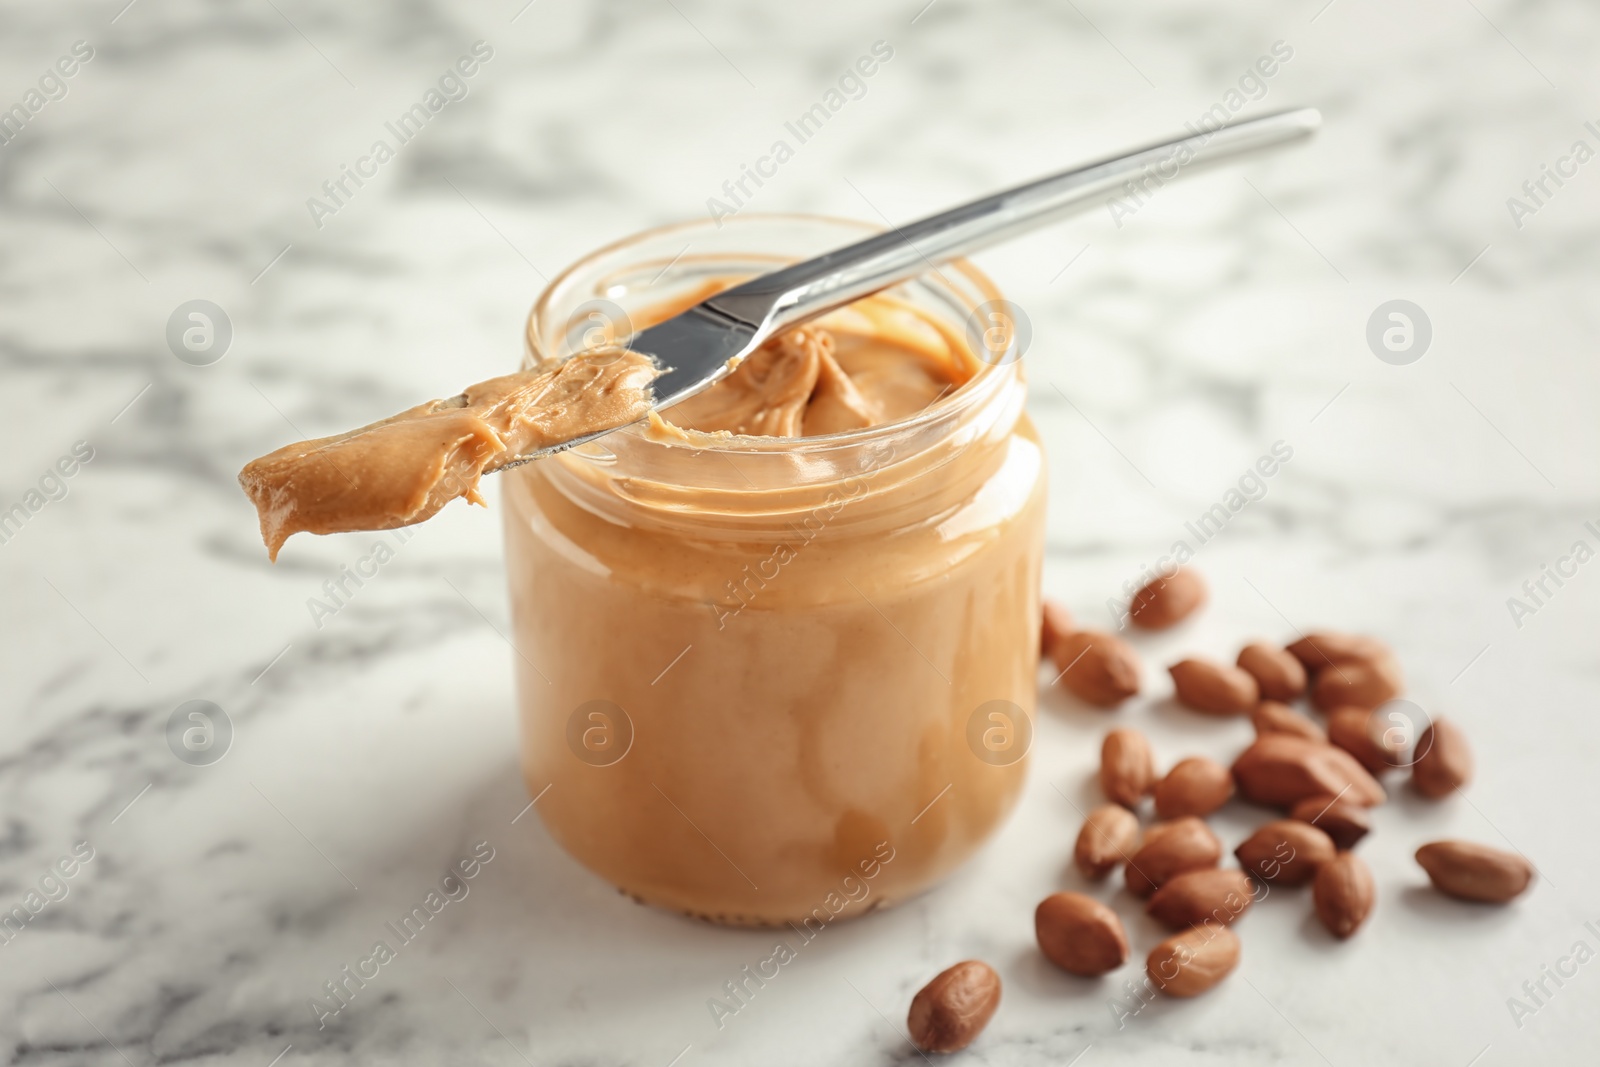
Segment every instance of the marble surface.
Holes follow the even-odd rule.
[[[909,996],[951,961],[987,958],[1006,982],[1002,1011],[964,1060],[992,1065],[1591,1063],[1600,1033],[1600,963],[1562,963],[1578,941],[1600,949],[1599,718],[1600,563],[1584,567],[1518,621],[1507,602],[1600,522],[1595,302],[1600,163],[1561,163],[1600,115],[1595,8],[1578,0],[995,2],[744,4],[642,0],[314,5],[298,0],[7,3],[0,105],[23,104],[28,122],[0,148],[0,377],[10,404],[0,427],[0,506],[41,504],[0,548],[4,736],[0,740],[0,909],[55,896],[0,946],[0,1046],[12,1064],[867,1064],[916,1062],[901,1032]],[[1466,796],[1429,806],[1399,789],[1364,848],[1380,901],[1367,929],[1340,945],[1319,930],[1303,895],[1277,894],[1244,920],[1241,969],[1214,995],[1115,1017],[1125,971],[1100,984],[1065,977],[1036,956],[1029,916],[1045,893],[1082,886],[1066,862],[1107,716],[1045,692],[1026,795],[995,842],[946,885],[898,909],[829,931],[720,1031],[705,1006],[727,978],[768,953],[771,934],[718,930],[633,905],[563,856],[533,816],[517,772],[498,519],[458,505],[421,529],[344,610],[314,627],[305,601],[371,545],[364,534],[299,542],[269,567],[233,473],[262,450],[364,421],[510,366],[525,310],[547,277],[590,248],[655,223],[691,218],[880,39],[894,55],[747,206],[898,220],[1180,127],[1219,103],[1278,41],[1292,51],[1248,106],[1321,105],[1328,127],[1302,151],[1164,188],[1117,224],[1101,210],[979,257],[1032,320],[1031,407],[1052,454],[1047,590],[1089,620],[1278,440],[1293,458],[1197,557],[1215,592],[1205,615],[1178,633],[1140,640],[1149,693],[1114,718],[1148,730],[1162,759],[1235,752],[1248,728],[1200,721],[1172,706],[1161,665],[1189,652],[1230,656],[1244,638],[1330,625],[1380,633],[1404,656],[1415,698],[1465,724],[1481,770]],[[1410,851],[1444,835],[1518,848],[1542,873],[1528,897],[1499,911],[1453,904],[1429,893]],[[482,841],[494,859],[325,1029],[306,1002]],[[455,99],[331,214],[306,206],[479,40],[493,50]],[[209,767],[179,762],[165,740],[174,708],[212,700],[233,724],[231,749]],[[1393,298],[1424,308],[1434,337],[1420,361],[1391,366],[1368,349],[1367,318]],[[195,298],[224,308],[233,340],[219,363],[185,364],[167,346],[168,316]],[[1104,890],[1143,953],[1158,935],[1125,895]],[[1235,804],[1214,820],[1231,847],[1261,816]],[[1547,165],[1571,175],[1532,202],[1520,188]],[[58,82],[47,75],[81,40],[93,54]],[[59,481],[48,475],[81,441],[93,456]]]

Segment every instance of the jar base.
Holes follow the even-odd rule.
[[[815,923],[814,912],[787,918],[774,918],[733,913],[712,913],[694,910],[617,885],[617,892],[639,905],[701,922],[713,926],[740,929],[797,929],[796,924]],[[850,906],[831,916],[829,922],[862,918],[873,913],[894,908],[921,894],[917,892],[906,896],[875,896],[860,907]]]

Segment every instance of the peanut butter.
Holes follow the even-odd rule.
[[[972,376],[974,368],[950,338],[896,299],[871,296],[829,316],[776,337],[761,348],[716,386],[671,408],[666,417],[671,424],[688,430],[720,431],[749,436],[810,437],[854,430],[907,418]]]
[[[651,404],[649,385],[659,372],[647,357],[619,349],[586,353],[550,368],[503,376],[473,385],[454,399],[429,401],[376,423],[330,437],[299,442],[252,461],[240,472],[239,481],[258,510],[262,537],[273,560],[288,537],[300,530],[320,534],[360,530],[384,530],[422,522],[458,496],[482,505],[477,486],[481,475],[520,455],[591,432],[625,425],[646,416]]]

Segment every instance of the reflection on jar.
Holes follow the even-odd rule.
[[[738,924],[820,923],[897,902],[928,887],[969,857],[1012,809],[1023,781],[1035,699],[1044,503],[1043,451],[1025,414],[1020,364],[980,364],[973,378],[929,408],[900,422],[821,437],[669,440],[634,428],[504,475],[508,573],[515,631],[524,774],[544,823],[568,853],[636,899],[715,921]],[[860,238],[865,226],[814,217],[751,217],[651,231],[598,252],[553,282],[529,321],[530,359],[562,354],[569,315],[588,300],[607,299],[640,326],[655,309],[717,277],[754,273]],[[970,310],[1000,295],[971,265],[957,263],[893,293],[959,343]]]

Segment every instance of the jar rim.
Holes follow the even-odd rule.
[[[855,429],[806,437],[695,434],[686,442],[645,435],[637,425],[614,431],[665,449],[738,454],[779,453],[810,456],[881,442],[887,438],[926,430],[930,424],[981,405],[1020,376],[1020,361],[1007,354],[996,362],[978,357],[978,372],[947,395],[906,418]],[[539,339],[555,298],[582,272],[619,253],[674,234],[702,230],[708,226],[745,228],[763,224],[819,224],[860,231],[864,235],[882,232],[886,227],[859,219],[807,213],[750,212],[723,220],[689,219],[648,228],[609,243],[576,259],[547,283],[531,307],[524,330],[525,358],[535,364],[547,356]],[[901,285],[927,289],[953,305],[964,305],[969,314],[984,303],[1005,301],[995,282],[964,257],[944,264],[962,277],[980,299],[972,301],[935,267],[936,279],[924,274]],[[604,455],[601,441],[567,454],[580,454],[593,450]]]

